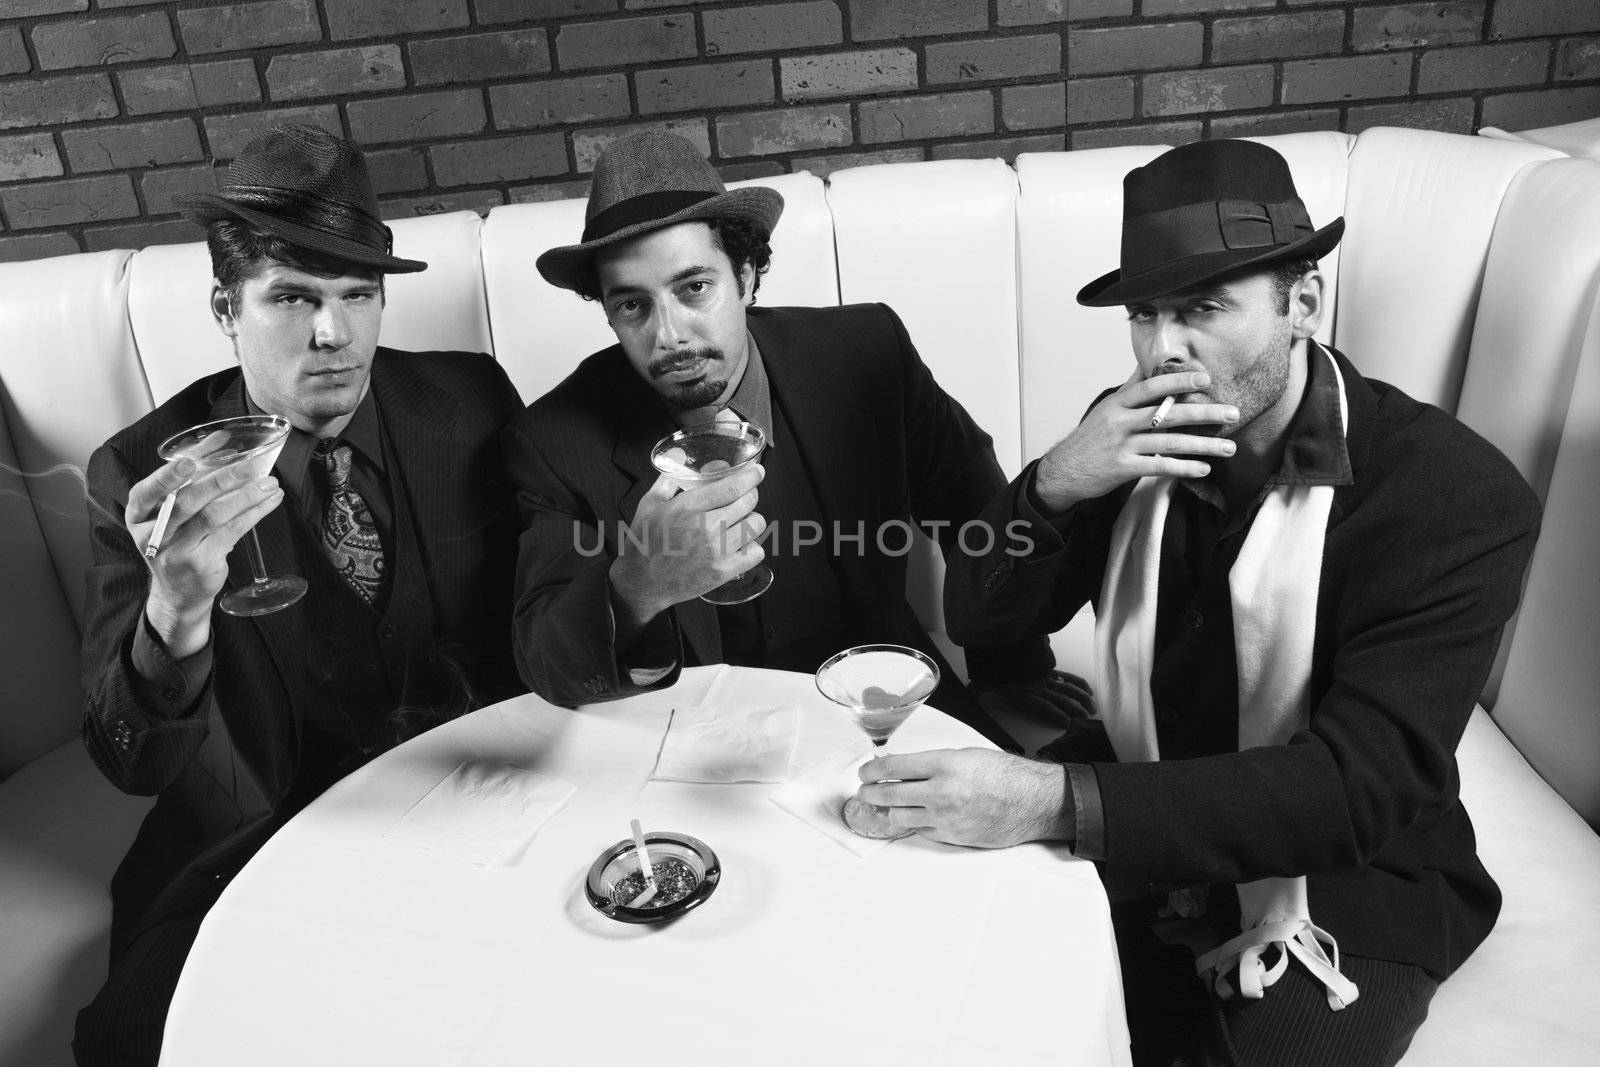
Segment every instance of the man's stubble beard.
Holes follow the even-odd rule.
[[[1227,437],[1235,436],[1276,405],[1283,396],[1290,380],[1291,361],[1294,357],[1294,337],[1288,321],[1285,317],[1272,337],[1261,346],[1256,358],[1243,374],[1233,380],[1231,390],[1235,395],[1222,401],[1239,409],[1240,419],[1222,430]]]

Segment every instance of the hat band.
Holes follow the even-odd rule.
[[[1229,250],[1291,244],[1316,232],[1303,202],[1297,197],[1282,202],[1266,203],[1237,200],[1206,201],[1130,218],[1124,220],[1121,248],[1121,265],[1123,276],[1135,275],[1163,264],[1194,255]]]
[[[268,186],[237,185],[227,188],[219,195],[242,206],[274,215],[286,221],[325,233],[332,237],[365,245],[388,252],[392,251],[392,232],[389,227],[360,207],[299,190]]]
[[[670,190],[642,194],[623,200],[600,212],[587,221],[581,238],[582,244],[603,238],[634,224],[662,219],[721,194],[716,191],[692,191]]]

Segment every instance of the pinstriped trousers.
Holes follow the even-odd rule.
[[[78,1013],[72,1050],[78,1067],[157,1067],[166,1016],[185,961],[204,918],[204,911],[162,922],[139,934],[112,964],[108,980],[91,1003]]]
[[[1340,1012],[1329,1009],[1322,985],[1293,962],[1275,985],[1258,1001],[1236,996],[1224,1002],[1197,975],[1192,951],[1162,942],[1151,932],[1149,920],[1154,908],[1145,900],[1112,905],[1135,1067],[1391,1067],[1399,1061],[1424,1020],[1438,983],[1419,966],[1342,954],[1341,971],[1359,987],[1360,997]]]

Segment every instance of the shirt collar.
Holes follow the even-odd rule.
[[[775,445],[774,437],[770,383],[758,345],[754,337],[747,330],[747,360],[739,381],[725,407],[763,432],[769,449]],[[674,410],[674,421],[681,425],[682,412]]]
[[[375,396],[369,380],[368,389],[339,437],[361,455],[375,470],[384,471],[381,431]],[[274,472],[287,491],[303,499],[304,480],[310,465],[311,456],[319,438],[293,426],[274,465]],[[266,414],[253,400],[245,389],[245,405],[250,414]]]
[[[1268,480],[1268,485],[1349,485],[1353,479],[1346,438],[1347,430],[1341,417],[1340,385],[1331,354],[1316,341],[1309,341],[1307,347],[1308,373],[1304,395],[1289,428],[1283,458],[1277,471]]]

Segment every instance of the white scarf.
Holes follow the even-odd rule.
[[[1309,722],[1308,691],[1325,534],[1334,487],[1277,485],[1266,494],[1229,576],[1238,672],[1238,748],[1284,744]],[[1161,542],[1174,478],[1141,478],[1114,525],[1095,631],[1096,693],[1109,738],[1121,762],[1152,761],[1160,759],[1149,683],[1153,666]],[[1310,920],[1305,877],[1263,879],[1237,886],[1243,933],[1197,959],[1197,968],[1225,1000],[1236,992],[1227,975],[1236,970],[1239,993],[1257,999],[1283,975],[1292,954],[1325,986],[1329,1006],[1336,1011],[1357,999],[1358,988],[1339,972],[1337,943]],[[1333,358],[1321,346],[1339,387],[1341,434],[1347,430],[1348,416],[1343,379]],[[1269,969],[1261,960],[1268,946],[1277,946],[1279,957]],[[1185,902],[1174,905],[1181,914],[1189,911]]]

